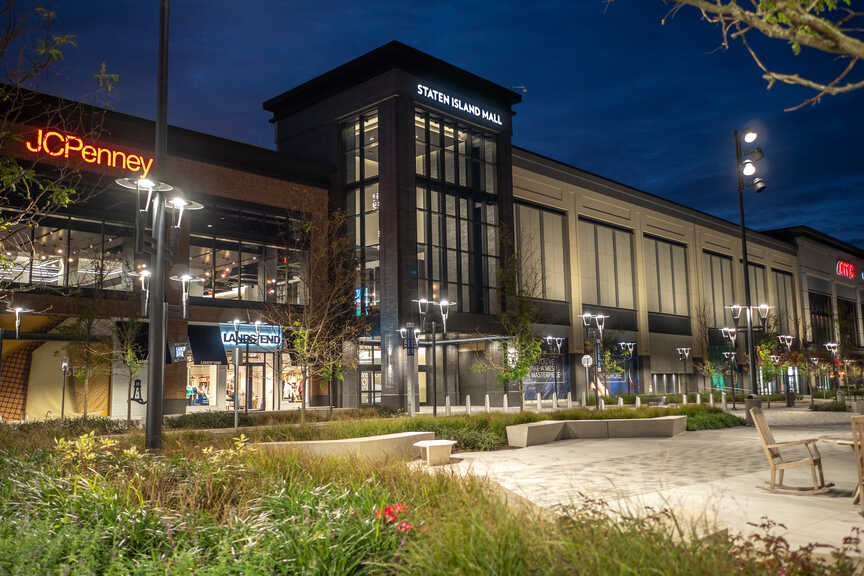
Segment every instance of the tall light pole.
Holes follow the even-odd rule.
[[[732,381],[732,391],[733,409],[736,409],[735,392],[736,387],[735,384],[735,375],[731,373],[731,362],[734,362],[735,358],[735,351],[730,352],[724,351],[723,354],[724,358],[730,363],[730,378]],[[728,340],[734,350],[737,334],[737,330],[733,327],[722,327],[721,332],[725,340]]]
[[[821,377],[821,371],[820,358],[813,356],[815,357],[810,357],[810,361],[813,363],[817,370],[816,387],[818,389],[820,383]],[[811,392],[810,396],[811,400],[811,407],[815,405],[815,400],[814,391],[811,386]]]
[[[736,156],[736,168],[742,250],[743,271],[745,298],[745,303],[749,312],[751,308],[751,302],[749,268],[744,210],[743,193],[745,185],[744,176],[751,177],[756,173],[756,162],[765,157],[760,147],[755,147],[745,153],[742,149],[742,139],[745,144],[752,144],[757,140],[758,134],[752,130],[746,130],[741,136],[737,130],[734,133]],[[756,393],[756,364],[753,352],[754,346],[751,314],[748,312],[746,341],[749,369],[751,376],[751,389]],[[752,186],[757,194],[766,188],[765,181],[760,178],[755,178],[746,186]]]
[[[413,323],[408,323],[407,326],[399,329],[399,333],[402,345],[411,361],[411,369],[414,370],[413,357],[418,344],[420,329],[414,327]],[[413,386],[406,386],[407,404],[408,415],[413,417],[415,414],[414,393]]]
[[[743,312],[746,312],[745,316],[746,320],[746,333],[747,337],[746,342],[747,349],[746,349],[748,364],[751,376],[751,389],[758,397],[758,391],[756,381],[756,368],[757,366],[755,348],[755,342],[753,336],[754,330],[760,330],[764,333],[767,327],[767,321],[769,312],[771,307],[766,304],[761,304],[757,306],[753,306],[749,305],[750,298],[749,297],[749,288],[745,288],[747,295],[746,300],[748,304],[744,306],[737,304],[724,307],[730,310],[736,328],[738,327]],[[754,316],[758,314],[760,323],[758,328],[754,326]],[[745,263],[745,272],[747,268]],[[745,273],[745,281],[747,277]]]
[[[733,351],[724,351],[723,355],[729,366],[730,372],[730,379],[732,382],[732,392],[733,410],[736,409],[735,392],[735,376],[734,365],[736,353]]]

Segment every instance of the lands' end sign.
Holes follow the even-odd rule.
[[[489,122],[498,126],[502,126],[501,116],[500,113],[492,112],[472,103],[468,102],[444,92],[429,87],[422,84],[417,84],[417,94],[434,101],[451,107]]]
[[[154,159],[110,148],[93,146],[85,143],[82,139],[74,135],[62,133],[55,131],[44,131],[39,128],[33,138],[25,142],[26,149],[32,154],[45,154],[49,156],[67,158],[78,156],[86,163],[99,165],[134,173],[141,172],[141,177],[146,178],[152,167]]]

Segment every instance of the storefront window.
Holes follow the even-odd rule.
[[[812,342],[819,346],[834,340],[833,333],[833,316],[831,308],[831,296],[821,294],[814,292],[809,292],[810,315],[812,334]]]
[[[20,285],[27,285],[48,289],[99,289],[123,291],[134,290],[134,283],[128,274],[134,269],[133,235],[131,227],[123,224],[66,217],[53,216],[44,218],[39,225],[31,228],[22,226],[16,231],[4,237],[0,246],[5,254],[7,263],[0,272],[0,280]]]
[[[773,272],[777,297],[775,313],[776,321],[776,329],[779,334],[786,334],[797,335],[797,327],[795,309],[795,301],[794,278],[792,274],[778,270],[774,270]]]
[[[358,367],[359,365],[359,382],[360,404],[365,406],[380,405],[382,400],[381,359],[381,348],[379,344],[361,344],[359,347]]]

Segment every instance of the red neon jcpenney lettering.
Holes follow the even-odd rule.
[[[855,267],[852,263],[838,259],[835,270],[837,275],[845,277],[850,279],[854,279],[855,275]]]
[[[136,172],[142,171],[141,177],[146,178],[152,167],[154,159],[152,157],[147,159],[140,155],[128,153],[114,149],[98,147],[89,144],[85,145],[82,139],[71,134],[64,134],[54,131],[44,131],[38,128],[35,143],[28,140],[25,144],[27,150],[33,154],[43,153],[53,157],[70,158],[70,152],[79,154],[81,158],[85,163],[121,169],[125,171]]]

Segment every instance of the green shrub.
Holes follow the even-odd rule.
[[[810,406],[810,409],[814,411],[839,412],[847,412],[847,407],[844,401],[832,401],[827,403],[816,403]]]

